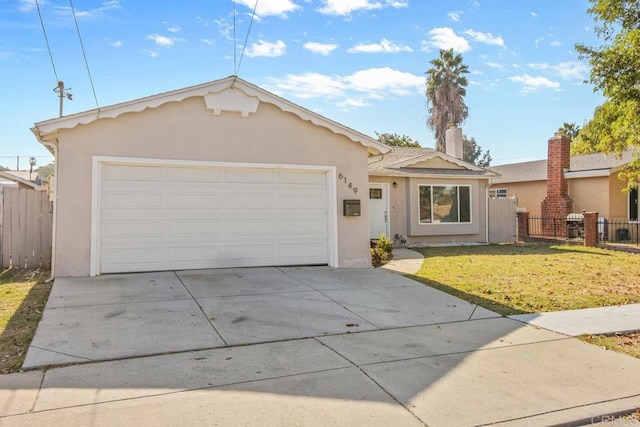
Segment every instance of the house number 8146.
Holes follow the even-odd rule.
[[[348,181],[347,177],[345,176],[341,173],[339,173],[338,179],[343,182],[346,186],[354,192],[354,194],[357,194],[358,190],[358,188],[354,186],[353,185],[352,183]]]

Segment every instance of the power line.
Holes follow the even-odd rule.
[[[78,36],[83,56],[90,83],[92,90],[97,109],[99,115],[100,109],[93,81],[88,62],[81,35],[79,27],[77,20],[75,11],[72,0],[69,0]]]
[[[238,65],[236,69],[235,75],[237,76],[241,65],[244,54],[248,40],[249,36],[255,16],[257,7],[259,0],[256,0],[251,17],[250,23],[247,32],[243,46]]]
[[[59,81],[58,75],[56,69],[50,46],[45,27],[40,8],[38,0],[35,0],[35,2],[37,9],[44,37],[48,51],[53,70],[56,81]]]

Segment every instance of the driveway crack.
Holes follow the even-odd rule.
[[[182,280],[178,274],[174,270],[174,274],[178,280],[183,286],[187,292],[193,300],[197,305],[209,324],[210,324],[214,331],[223,342],[224,342],[225,346],[229,346],[228,342],[224,339],[216,327],[213,322],[207,315],[202,306],[199,302],[194,296]]]

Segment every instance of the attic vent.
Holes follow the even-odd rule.
[[[227,89],[216,93],[209,93],[204,96],[205,104],[207,109],[213,110],[214,115],[219,116],[223,111],[234,112],[239,112],[242,117],[248,117],[250,113],[255,113],[260,102],[257,97],[250,96],[238,89]]]

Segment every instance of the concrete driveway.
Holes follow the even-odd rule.
[[[569,337],[507,319],[393,273],[381,270],[314,268],[256,268],[105,276],[89,279],[57,279],[24,366],[88,362],[0,377],[0,425],[178,425],[487,425],[549,425],[569,422],[587,424],[609,414],[629,412],[640,407],[640,360],[598,348]]]

